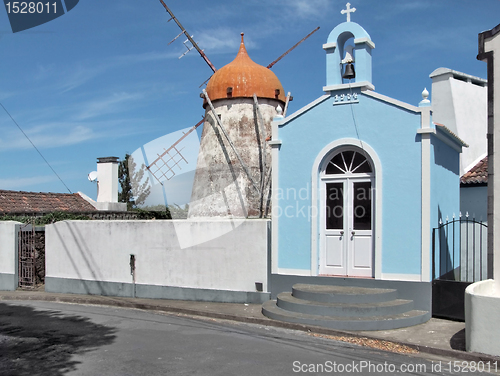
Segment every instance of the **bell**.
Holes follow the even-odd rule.
[[[351,79],[355,78],[355,72],[353,64],[350,62],[348,62],[345,67],[345,71],[342,77],[344,79]]]

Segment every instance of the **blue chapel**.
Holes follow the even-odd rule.
[[[459,211],[460,153],[467,145],[445,126],[433,123],[431,106],[426,89],[422,94],[423,100],[417,105],[408,104],[376,92],[372,80],[372,54],[375,44],[365,29],[351,20],[348,3],[347,20],[333,29],[323,47],[326,53],[326,84],[320,97],[292,114],[278,114],[272,124],[272,247],[270,287],[274,299],[281,291],[291,291],[293,285],[299,283],[397,289],[401,298],[413,300],[415,309],[431,312],[431,234],[441,218]],[[420,317],[421,323],[431,316],[427,314]],[[287,319],[276,314],[274,318]]]

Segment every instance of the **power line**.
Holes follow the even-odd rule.
[[[0,101],[0,105],[8,115],[14,123],[32,145],[41,157],[57,177],[66,188],[69,192],[71,194],[72,194],[71,190],[68,187],[57,173],[39,150],[23,130],[8,111]]]
[[[350,78],[348,82],[349,84],[350,95],[351,97],[350,106],[353,122],[358,140],[359,140],[360,144],[363,154],[365,154],[365,157],[368,157],[368,155],[365,150],[363,144],[363,142],[360,137],[357,123],[354,110],[352,99],[353,97],[353,93],[351,85],[351,80]]]

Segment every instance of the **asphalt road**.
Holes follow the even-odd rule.
[[[177,316],[122,308],[28,301],[4,302],[0,302],[0,375],[51,375],[132,376],[145,375],[236,375],[240,376],[259,375],[329,374],[384,375],[404,374],[415,375],[446,375],[471,374],[470,367],[466,373],[462,362],[455,364],[443,359],[426,360],[422,358],[390,353],[332,340],[314,337],[302,332],[256,325]]]

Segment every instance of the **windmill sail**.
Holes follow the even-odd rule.
[[[145,206],[161,206],[168,207],[173,206],[182,207],[189,203],[199,149],[199,139],[195,131],[203,121],[192,127],[183,129],[158,138],[144,145],[132,153],[133,166],[129,166],[130,176],[141,176],[140,180],[131,182],[134,196],[138,195],[147,180],[151,192],[146,201]]]

